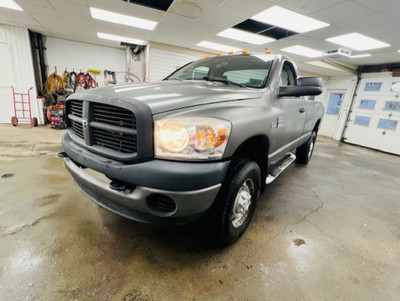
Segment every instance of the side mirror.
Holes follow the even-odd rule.
[[[295,86],[284,86],[280,87],[279,92],[279,96],[292,96],[296,97],[303,96],[311,96],[320,95],[322,92],[322,80],[321,78],[313,77],[301,77],[297,79],[297,85]]]

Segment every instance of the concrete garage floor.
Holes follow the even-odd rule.
[[[140,224],[120,217],[98,207],[83,196],[74,185],[61,160],[56,155],[60,148],[60,139],[63,132],[44,127],[34,128],[3,125],[0,129],[0,176],[11,173],[15,176],[0,177],[0,300],[261,300],[400,300],[400,191],[399,180],[400,158],[350,145],[338,144],[326,139],[320,139],[309,167],[291,166],[261,196],[255,217],[245,236],[235,245],[225,248],[214,248],[194,227],[164,228]]]

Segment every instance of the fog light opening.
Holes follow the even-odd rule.
[[[155,215],[163,217],[170,216],[176,212],[177,208],[176,204],[175,203],[172,199],[167,196],[159,194],[153,194],[148,197],[146,202],[148,207],[149,211]]]

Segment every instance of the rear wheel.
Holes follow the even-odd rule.
[[[313,131],[311,136],[308,141],[307,141],[296,149],[296,162],[302,164],[308,164],[308,163],[311,159],[314,149],[317,136],[316,132],[314,131]]]
[[[217,242],[224,245],[228,245],[234,243],[243,235],[250,223],[254,214],[256,203],[260,190],[261,173],[258,165],[254,162],[247,159],[235,159],[232,163],[227,175],[226,179],[216,200],[215,207],[210,209],[212,229],[210,229],[216,236]]]

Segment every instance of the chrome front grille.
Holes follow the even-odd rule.
[[[137,132],[136,117],[133,111],[124,108],[108,104],[98,102],[77,100],[69,100],[67,103],[67,113],[68,119],[67,123],[70,133],[74,134],[75,140],[96,152],[111,157],[118,157],[118,153],[124,157],[128,155],[132,158],[136,157],[138,151],[137,144]]]

